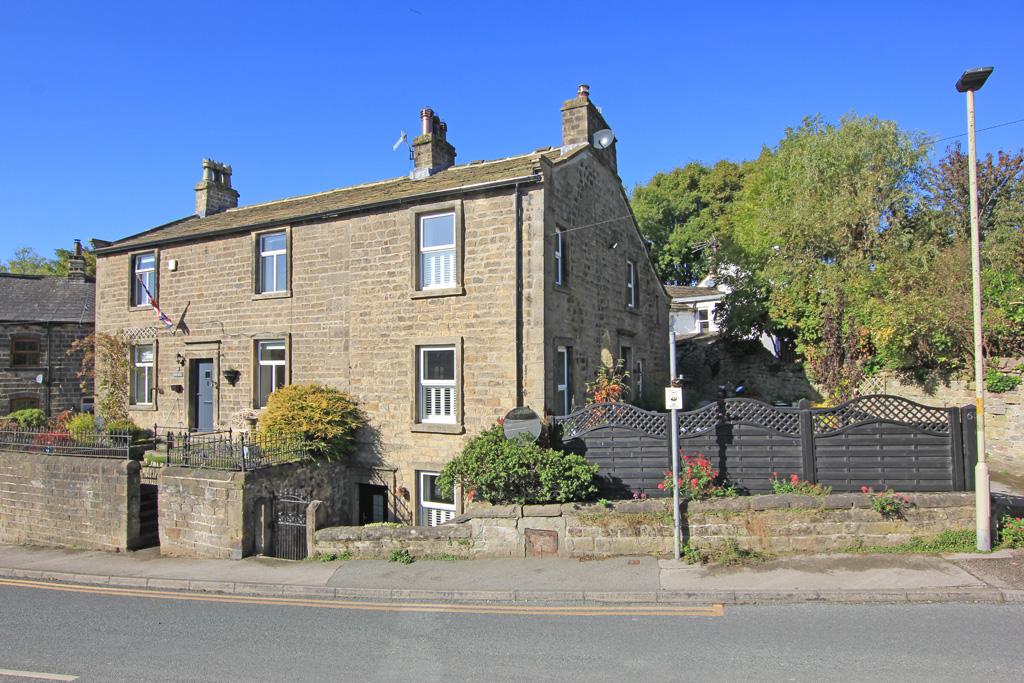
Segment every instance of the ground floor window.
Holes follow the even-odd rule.
[[[556,351],[555,380],[555,406],[556,414],[563,415],[569,415],[571,408],[570,364],[571,358],[571,347],[559,346]]]
[[[257,372],[256,407],[261,408],[266,406],[269,395],[286,384],[286,344],[284,339],[257,341]]]
[[[22,410],[29,409],[40,409],[41,405],[39,399],[35,397],[20,397],[16,398],[11,398],[9,412],[12,413]]]
[[[445,493],[438,488],[437,483],[440,472],[424,472],[419,472],[419,526],[437,526],[446,522],[455,516],[454,491]]]
[[[130,395],[130,404],[135,405],[149,405],[153,404],[154,384],[154,344],[132,346],[131,386]]]

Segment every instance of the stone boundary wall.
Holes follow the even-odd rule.
[[[864,494],[836,494],[820,497],[792,495],[755,496],[688,503],[686,531],[691,545],[701,549],[715,549],[732,540],[742,549],[764,551],[772,553],[841,551],[852,546],[896,546],[915,537],[930,537],[949,529],[973,529],[975,525],[974,494],[969,492],[906,494],[912,504],[901,519],[887,519],[873,509]]]
[[[120,552],[138,547],[140,494],[139,462],[121,459],[0,452],[0,543],[81,548]]]
[[[237,559],[254,554],[269,552],[272,544],[273,496],[289,488],[322,503],[318,506],[318,518],[322,524],[340,524],[348,521],[349,464],[343,461],[330,462],[313,460],[285,464],[247,472],[173,467],[162,468],[158,476],[159,488],[158,508],[161,554],[183,557],[220,559]]]
[[[444,554],[468,558],[515,558],[530,557],[595,558],[625,555],[670,555],[673,551],[671,505],[668,500],[617,501],[607,507],[594,504],[509,505],[474,504],[465,514],[439,527],[341,527],[320,529],[313,534],[315,542],[310,551],[324,554],[348,552],[358,558],[386,558],[392,550],[404,548],[418,558]]]

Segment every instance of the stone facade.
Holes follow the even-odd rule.
[[[686,511],[688,539],[692,546],[703,549],[717,548],[728,542],[735,542],[739,548],[774,553],[797,552],[831,552],[859,546],[894,546],[908,541],[913,537],[930,537],[949,529],[973,529],[975,525],[974,493],[948,493],[906,494],[912,503],[902,518],[887,519],[873,509],[868,498],[861,494],[835,494],[821,497],[788,495],[757,496],[690,502]]]
[[[158,501],[161,554],[184,557],[220,559],[236,559],[270,550],[274,495],[288,489],[321,501],[320,524],[342,524],[349,521],[350,487],[349,466],[342,462],[307,461],[286,464],[247,472],[239,472],[170,467],[161,469],[158,476],[159,497]]]
[[[155,344],[155,398],[151,405],[131,407],[132,418],[142,426],[195,427],[193,368],[199,360],[212,360],[214,427],[227,428],[254,411],[257,341],[268,339],[286,340],[286,383],[323,383],[351,393],[361,402],[370,420],[354,463],[363,472],[387,471],[391,518],[418,524],[418,471],[437,472],[475,435],[518,404],[555,412],[557,347],[572,346],[571,392],[576,406],[584,402],[584,385],[604,359],[617,357],[625,345],[642,368],[646,395],[666,384],[667,296],[657,279],[613,165],[586,142],[574,142],[569,149],[443,169],[422,179],[387,181],[407,194],[398,200],[381,200],[327,217],[311,218],[288,215],[289,201],[250,209],[276,218],[233,230],[172,239],[135,248],[145,238],[131,238],[98,251],[97,330]],[[450,210],[457,216],[457,287],[436,291],[416,288],[418,216]],[[417,421],[417,347],[441,344],[456,347],[456,423],[430,424]],[[154,311],[129,305],[132,255],[155,251],[161,308],[181,325],[173,332],[158,331]],[[254,287],[258,236],[268,230],[287,232],[288,290],[259,295]],[[553,284],[555,228],[566,230],[568,281],[563,287]],[[493,178],[490,183],[463,184],[418,195],[414,189],[445,186],[445,179],[471,176]],[[627,261],[634,262],[639,298],[634,308],[625,303]],[[212,220],[238,222],[244,207],[213,216]],[[503,164],[525,169],[529,176],[496,175]],[[350,190],[369,194],[374,186]],[[350,484],[373,483],[368,477]]]
[[[84,398],[90,404],[93,393],[91,379],[86,378],[83,390],[83,379],[78,376],[82,366],[82,351],[71,352],[72,344],[92,334],[92,320],[87,323],[0,323],[0,415],[5,415],[21,402],[30,400],[50,416],[67,410],[82,411]],[[38,343],[40,361],[34,365],[13,367],[11,351],[14,340],[31,339]],[[36,376],[43,375],[43,383],[36,382]]]
[[[123,551],[136,548],[139,539],[140,465],[135,461],[115,459],[0,452],[0,543],[47,546],[72,547],[110,551]]]

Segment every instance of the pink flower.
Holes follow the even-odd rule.
[[[665,489],[665,484],[664,482],[657,484],[658,489],[663,490]]]
[[[869,488],[866,486],[862,486],[861,488],[861,492],[865,494],[866,494],[869,492]]]
[[[777,478],[778,476],[778,472],[772,472],[772,476],[773,478]]]
[[[797,484],[799,480],[799,478],[797,474],[793,473],[790,477],[790,480],[792,484]]]

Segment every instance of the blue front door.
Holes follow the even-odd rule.
[[[195,429],[200,432],[213,431],[213,419],[214,381],[212,360],[200,360],[195,362],[195,373],[193,382],[194,390],[194,403]]]

